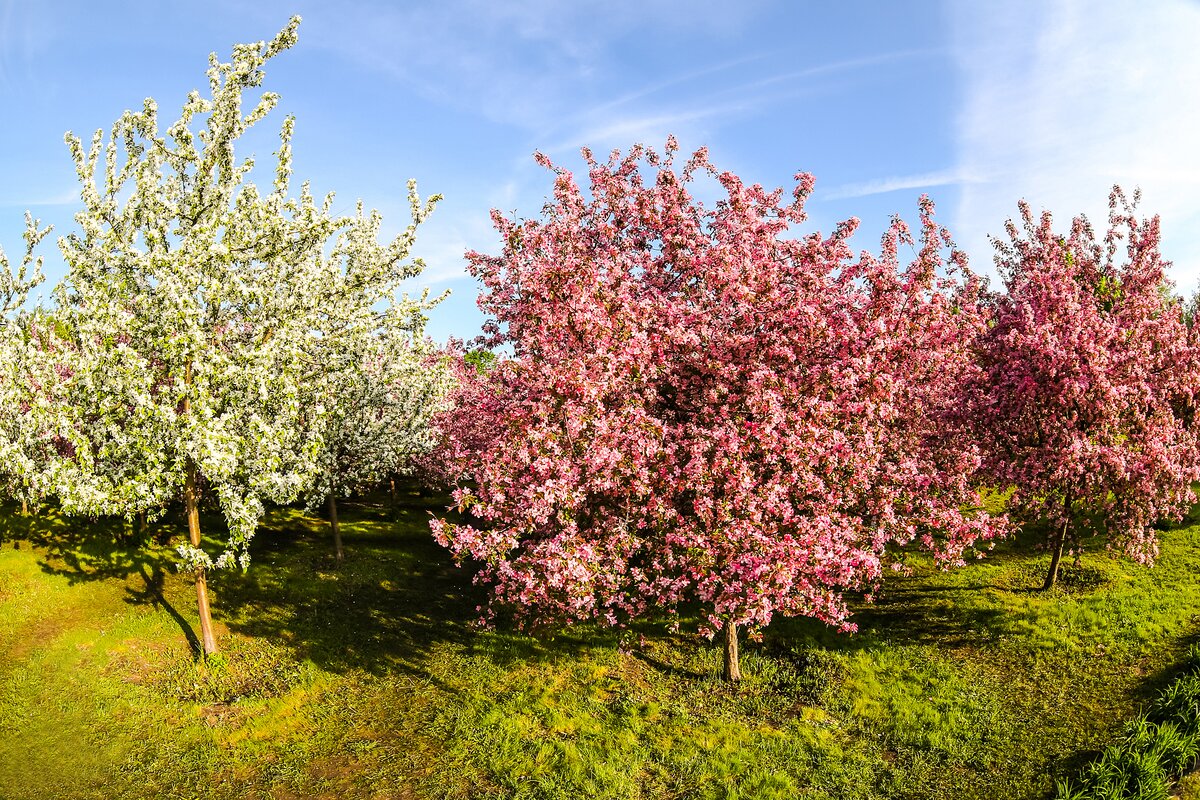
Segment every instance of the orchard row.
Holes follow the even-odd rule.
[[[621,626],[642,615],[701,610],[703,634],[724,633],[727,678],[738,678],[738,629],[761,630],[776,614],[809,616],[851,630],[846,593],[869,593],[920,548],[949,568],[979,555],[1025,519],[1052,521],[1050,588],[1065,552],[1081,543],[1082,519],[1097,521],[1111,545],[1146,563],[1157,555],[1153,522],[1185,512],[1200,472],[1195,416],[1200,358],[1190,313],[1171,292],[1159,250],[1159,228],[1114,188],[1106,231],[1098,237],[1083,217],[1061,230],[1023,204],[995,253],[1003,286],[994,292],[971,269],[923,198],[916,231],[895,218],[876,253],[852,251],[853,218],[828,235],[796,235],[814,179],[800,173],[790,194],[749,184],[713,166],[702,149],[680,164],[674,139],[660,153],[639,146],[601,162],[585,150],[588,189],[540,154],[554,178],[553,196],[539,219],[509,220],[494,212],[501,252],[466,254],[489,323],[472,347],[429,343],[422,326],[436,299],[395,295],[423,266],[408,257],[417,227],[434,206],[410,189],[413,223],[395,241],[379,243],[380,215],[361,208],[345,216],[291,181],[291,117],[284,121],[272,186],[262,190],[250,181],[253,163],[235,159],[236,140],[276,106],[272,92],[243,114],[243,94],[262,83],[264,63],[296,41],[296,18],[271,42],[236,46],[230,63],[212,62],[209,97],[189,94],[179,118],[162,130],[153,100],[85,143],[67,134],[81,186],[78,231],[58,240],[68,271],[49,308],[29,308],[28,295],[42,280],[37,248],[48,232],[30,218],[23,263],[0,270],[0,475],[9,494],[30,505],[53,499],[69,515],[157,515],[182,498],[191,536],[179,558],[195,577],[204,649],[215,652],[205,578],[212,569],[248,564],[248,547],[267,502],[328,504],[339,559],[337,497],[406,471],[453,488],[458,513],[433,521],[433,534],[492,591],[486,617],[501,611],[529,627],[585,621]],[[221,554],[202,549],[198,509],[202,492],[219,502],[230,534]],[[708,205],[695,198],[696,181],[715,181],[721,200]],[[987,512],[984,491],[1004,493],[1004,512]]]
[[[1154,522],[1186,512],[1200,468],[1194,400],[1200,387],[1200,350],[1185,305],[1171,294],[1159,250],[1159,221],[1137,219],[1134,205],[1114,188],[1107,230],[1098,238],[1083,217],[1061,232],[1023,203],[995,257],[1003,290],[989,292],[922,199],[917,232],[895,218],[877,253],[852,253],[853,219],[828,235],[793,236],[814,180],[799,174],[791,196],[750,185],[712,166],[703,150],[677,169],[673,140],[663,154],[639,148],[601,163],[586,153],[591,190],[585,193],[566,170],[555,169],[554,198],[540,219],[515,223],[494,215],[504,248],[498,256],[468,253],[471,271],[484,284],[479,304],[493,318],[483,343],[512,353],[483,374],[464,373],[451,395],[454,409],[435,418],[442,440],[434,456],[468,521],[435,521],[435,536],[492,588],[492,606],[531,626],[587,620],[619,626],[638,616],[702,609],[704,634],[725,633],[726,677],[738,678],[737,628],[761,629],[777,614],[810,616],[850,630],[846,592],[873,593],[889,569],[905,570],[905,557],[923,548],[948,568],[978,556],[1025,519],[1050,519],[1052,561],[1044,586],[1053,587],[1065,549],[1082,544],[1082,520],[1096,520],[1111,546],[1146,564],[1157,556]],[[701,177],[719,181],[723,199],[706,209],[690,190]],[[1003,513],[988,514],[982,491],[1004,494]]]

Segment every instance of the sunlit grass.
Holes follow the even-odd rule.
[[[194,595],[186,577],[175,572],[168,527],[151,526],[148,544],[114,544],[123,522],[19,517],[9,508],[0,525],[0,798],[52,797],[695,798],[1024,798],[1049,796],[1055,779],[1074,775],[1167,683],[1200,625],[1200,526],[1166,531],[1159,566],[1150,571],[1090,548],[1079,568],[1068,564],[1059,589],[1037,592],[1049,557],[1035,552],[1032,532],[962,570],[943,573],[916,557],[913,575],[891,579],[875,605],[857,608],[858,634],[843,636],[809,620],[780,620],[744,651],[744,683],[732,688],[720,682],[720,654],[709,644],[650,620],[624,639],[612,631],[576,627],[546,638],[472,628],[479,592],[430,540],[426,523],[432,503],[407,492],[395,511],[381,498],[347,504],[342,516],[348,561],[337,569],[325,523],[293,509],[274,510],[256,541],[251,570],[211,581],[222,658],[202,665],[194,660]]]

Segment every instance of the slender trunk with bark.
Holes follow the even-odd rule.
[[[389,480],[389,487],[391,504],[394,510],[398,503],[395,482],[395,478],[391,477]]]
[[[337,512],[336,492],[330,492],[328,499],[328,503],[330,522],[334,541],[336,562],[340,565],[344,560],[344,553]]]
[[[22,497],[21,502],[21,516],[28,516],[29,512],[28,507],[28,502],[26,498]]]
[[[741,680],[740,661],[739,656],[737,627],[734,621],[730,620],[725,623],[723,630],[724,638],[723,679],[728,682],[735,683]]]
[[[1054,540],[1050,569],[1042,588],[1044,591],[1053,588],[1056,584],[1061,561],[1068,532],[1071,512],[1071,501],[1070,492],[1064,497],[1063,520]]]
[[[214,654],[217,650],[211,616],[211,612],[207,590],[206,573],[203,567],[196,566],[195,581],[198,610],[201,628],[201,640],[205,657]],[[194,547],[199,548],[201,544],[198,505],[198,494],[195,467],[189,460],[187,468],[184,496],[190,543]]]
[[[147,531],[147,515],[145,511],[137,513],[138,531],[138,536],[144,539]]]
[[[212,623],[205,569],[199,565],[195,566],[195,582],[198,612],[201,628],[201,641],[205,658],[218,652]],[[187,460],[184,492],[185,506],[190,542],[193,548],[200,548],[201,544],[198,503],[198,489],[195,464],[189,456]],[[193,379],[193,368],[190,362],[186,365],[184,379],[185,385],[190,389]],[[187,415],[190,410],[189,396],[185,394],[182,403],[182,414]]]

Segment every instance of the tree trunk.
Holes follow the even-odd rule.
[[[337,512],[336,492],[330,492],[328,499],[328,503],[330,522],[334,541],[336,562],[340,565],[344,560],[344,553]]]
[[[203,655],[207,657],[218,652],[213,630],[210,607],[207,590],[206,573],[202,566],[197,565],[195,575],[198,615],[200,620]],[[185,506],[190,542],[193,548],[200,548],[201,544],[198,504],[199,500],[195,463],[187,457],[184,493]],[[184,382],[189,391],[183,396],[181,413],[186,416],[190,411],[189,394],[193,379],[193,367],[190,360],[185,367]]]
[[[396,508],[398,503],[394,476],[389,479],[390,502],[394,510]]]
[[[198,609],[201,628],[201,639],[205,657],[217,653],[217,647],[213,630],[207,587],[205,569],[197,565],[195,573],[195,581]],[[195,466],[188,460],[184,496],[190,543],[194,547],[199,548],[201,544],[198,505],[198,496]]]
[[[145,538],[147,530],[147,515],[145,511],[137,513],[138,529],[138,534],[140,538]]]
[[[1053,546],[1052,558],[1049,572],[1042,587],[1043,591],[1053,588],[1056,584],[1069,526],[1071,510],[1071,501],[1070,492],[1064,496],[1064,505],[1063,509],[1064,517],[1062,524],[1056,535]]]
[[[26,498],[22,497],[21,502],[21,516],[28,516],[28,502]]]
[[[733,620],[728,620],[724,626],[724,645],[723,678],[726,682],[735,683],[741,680],[740,662],[739,657],[737,627]]]

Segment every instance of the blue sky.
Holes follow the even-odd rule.
[[[1100,224],[1112,183],[1143,188],[1142,212],[1163,215],[1164,249],[1181,292],[1191,294],[1200,279],[1200,66],[1200,5],[1182,0],[1148,0],[1138,5],[1054,0],[991,3],[609,1],[444,2],[224,2],[0,0],[0,245],[18,257],[25,208],[56,227],[55,236],[71,229],[77,193],[72,163],[61,138],[67,129],[86,137],[152,95],[166,118],[193,88],[204,88],[208,52],[227,58],[232,43],[270,38],[294,12],[303,15],[299,44],[270,63],[264,87],[282,94],[281,108],[243,150],[268,166],[283,113],[296,115],[295,174],[349,209],[358,198],[381,210],[391,233],[408,224],[404,183],[413,176],[424,193],[441,192],[446,198],[418,235],[417,251],[429,268],[409,290],[450,288],[452,297],[431,313],[430,335],[472,337],[481,320],[461,253],[500,249],[487,215],[492,206],[530,218],[540,213],[551,178],[530,157],[539,148],[567,167],[578,167],[581,144],[602,153],[640,141],[657,147],[673,132],[685,151],[707,144],[715,163],[753,182],[785,186],[800,169],[818,178],[807,228],[826,231],[849,215],[864,220],[855,245],[873,250],[891,213],[915,221],[917,196],[926,191],[977,269],[991,268],[987,235],[1000,233],[1022,196],[1062,221],[1083,210]],[[62,262],[52,241],[43,247],[51,284],[63,276]]]

